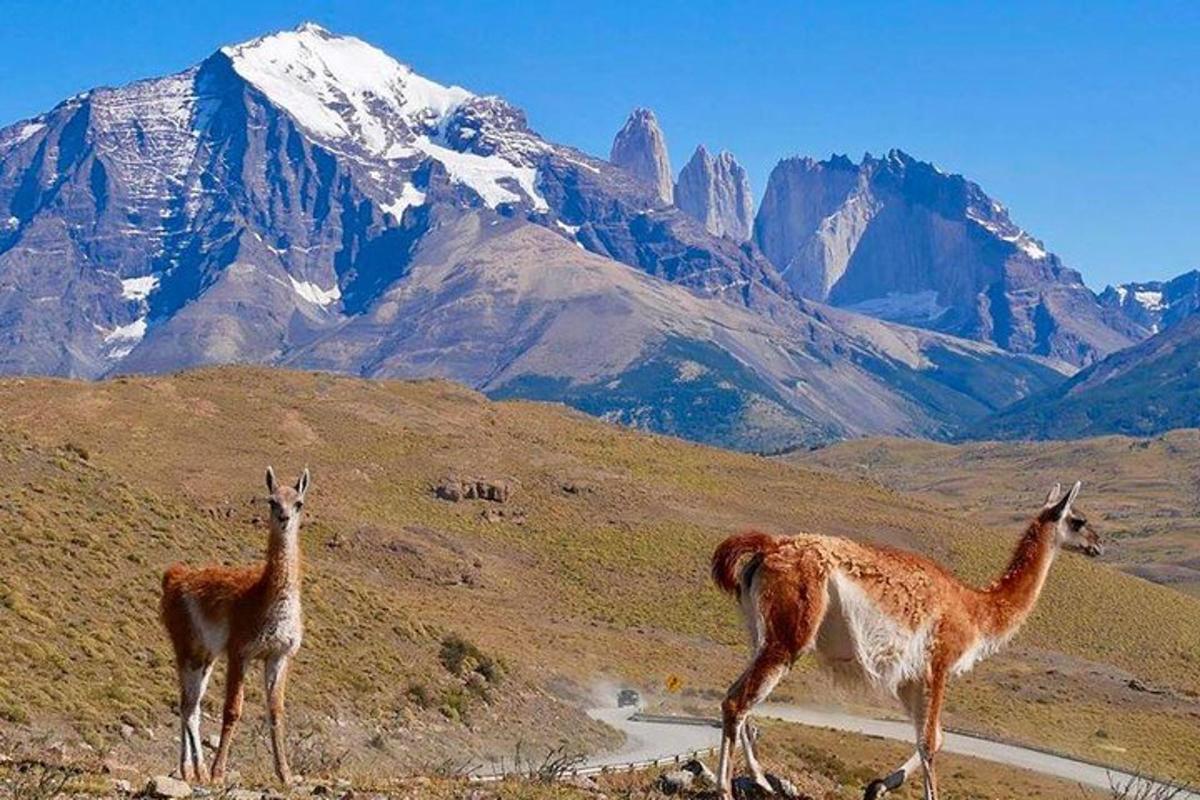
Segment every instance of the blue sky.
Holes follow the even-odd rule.
[[[676,171],[699,143],[732,150],[749,170],[757,197],[780,156],[903,150],[975,180],[1009,207],[1014,219],[1081,271],[1093,289],[1114,281],[1171,276],[1200,263],[1200,3],[941,3],[711,3],[707,2],[505,3],[208,0],[189,4],[3,0],[0,11],[0,126],[30,116],[83,89],[175,71],[197,62],[221,45],[309,21],[369,40],[433,79],[503,96],[527,110],[532,126],[548,137],[606,157],[612,136],[634,104],[651,106],[661,118]]]

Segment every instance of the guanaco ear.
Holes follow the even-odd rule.
[[[1067,495],[1060,500],[1054,507],[1054,515],[1055,519],[1061,519],[1067,515],[1071,508],[1080,490],[1082,485],[1080,481],[1076,481]]]
[[[1044,505],[1045,507],[1049,507],[1057,502],[1061,494],[1061,483],[1055,483],[1049,492],[1045,500]]]
[[[306,466],[295,487],[295,489],[301,499],[303,499],[309,486],[310,480],[310,474],[309,470]]]
[[[272,467],[268,466],[266,473],[266,485],[270,494],[274,495],[278,486],[276,477]]]

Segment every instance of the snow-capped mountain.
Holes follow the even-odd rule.
[[[1192,270],[1167,281],[1135,282],[1106,287],[1099,297],[1100,302],[1106,307],[1120,310],[1135,323],[1144,327],[1152,333],[1157,333],[1178,323],[1200,308],[1200,270]]]
[[[796,294],[878,317],[991,343],[1014,352],[1040,354],[1081,366],[1136,342],[1146,331],[1102,307],[1076,271],[1067,267],[1039,241],[1012,222],[1005,208],[973,183],[894,149],[883,158],[865,157],[858,165],[842,155],[818,162],[808,158],[784,159],[772,171],[755,223],[755,240]]]
[[[662,198],[659,188],[606,161],[541,138],[507,102],[429,80],[362,41],[308,25],[219,50],[181,74],[82,93],[40,116],[0,130],[0,371],[93,377],[234,361],[324,368],[371,376],[440,376],[459,379],[494,395],[559,399],[607,417],[723,444],[767,448],[872,432],[943,436],[999,406],[1062,380],[1055,363],[1009,354],[992,346],[893,325],[800,300],[756,246],[716,235]]]

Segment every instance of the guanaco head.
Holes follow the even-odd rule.
[[[293,487],[279,484],[272,468],[268,466],[266,474],[266,483],[269,493],[268,499],[272,525],[283,531],[298,528],[304,503],[306,492],[310,482],[310,472],[306,467],[301,476]]]
[[[1060,484],[1055,484],[1048,494],[1040,517],[1042,522],[1054,526],[1057,543],[1065,549],[1083,553],[1092,557],[1103,555],[1103,548],[1098,534],[1088,521],[1082,512],[1073,507],[1082,483],[1077,481],[1066,495],[1062,495]]]

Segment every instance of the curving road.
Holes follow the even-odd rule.
[[[583,769],[597,769],[682,756],[716,747],[719,743],[719,733],[713,721],[682,717],[643,717],[634,708],[608,709],[589,710],[588,715],[626,733],[627,741],[621,749],[588,759]],[[945,733],[943,751],[987,760],[1106,790],[1114,783],[1123,786],[1137,778],[1128,773],[1040,751],[958,733]],[[756,708],[754,716],[910,742],[913,738],[912,726],[906,722],[866,718],[834,711],[822,711],[799,706],[767,703]],[[1172,800],[1200,800],[1200,793],[1183,791],[1172,796]],[[1168,788],[1152,781],[1140,780],[1151,789]]]

